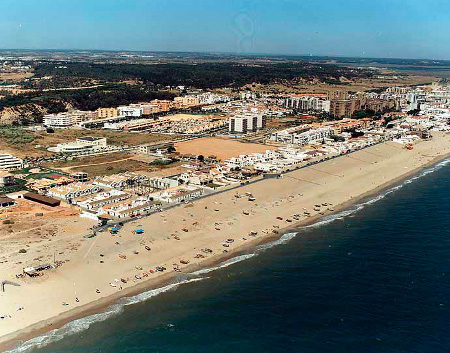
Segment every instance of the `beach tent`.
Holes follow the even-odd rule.
[[[144,230],[142,229],[137,229],[136,232],[136,234],[143,234],[144,232]]]

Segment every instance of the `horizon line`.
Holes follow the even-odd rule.
[[[243,56],[270,56],[275,57],[280,56],[284,57],[319,58],[333,58],[350,59],[354,58],[359,59],[368,59],[366,60],[374,59],[381,60],[379,59],[400,60],[414,60],[418,61],[422,60],[433,61],[446,61],[450,62],[450,59],[413,58],[391,57],[374,56],[366,57],[359,56],[337,55],[313,54],[287,54],[277,53],[279,54],[271,53],[246,53],[230,52],[208,51],[182,51],[158,50],[149,51],[151,50],[109,49],[79,49],[75,48],[69,49],[41,48],[43,49],[19,48],[0,48],[0,52],[5,51],[23,51],[62,52],[103,52],[118,53],[122,52],[135,53],[158,53],[191,54],[229,55]]]

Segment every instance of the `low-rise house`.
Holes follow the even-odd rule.
[[[78,182],[67,185],[51,188],[47,191],[48,196],[68,201],[69,202],[73,202],[77,198],[88,195],[98,193],[103,189],[99,185],[95,185],[90,183],[82,183]]]
[[[183,185],[175,188],[165,190],[156,195],[157,199],[169,203],[176,203],[194,200],[204,194],[204,190],[201,188],[192,187]]]
[[[63,176],[59,177],[61,178],[51,179],[47,178],[35,179],[30,180],[26,185],[29,188],[39,193],[43,193],[47,192],[50,188],[53,188],[59,186],[67,185],[76,181],[74,179]]]
[[[87,210],[96,210],[104,206],[116,203],[125,200],[130,199],[131,195],[122,191],[114,190],[116,189],[113,189],[106,191],[98,193],[99,194],[92,195],[81,200],[78,200],[74,202],[77,206]]]
[[[195,171],[188,171],[188,172],[181,174],[179,178],[186,184],[199,185],[206,185],[212,183],[214,180],[213,175],[209,172],[207,173]]]
[[[95,178],[93,183],[100,186],[108,188],[120,189],[124,189],[126,186],[130,186],[142,181],[146,181],[149,179],[144,175],[142,175],[131,172],[126,172],[124,173],[105,176]]]
[[[143,197],[133,199],[129,199],[111,204],[106,205],[99,208],[97,214],[101,216],[106,214],[107,215],[114,218],[121,219],[139,216],[144,214],[160,206],[161,202],[152,201],[151,199]]]
[[[154,178],[149,178],[147,182],[149,186],[150,186],[156,189],[165,189],[177,187],[180,184],[177,180],[166,178],[152,177]]]
[[[14,175],[6,171],[2,170],[0,170],[0,187],[7,187],[13,185],[14,185],[15,181]]]
[[[15,202],[12,198],[8,197],[5,195],[0,195],[0,208],[4,208],[12,206],[16,203]]]

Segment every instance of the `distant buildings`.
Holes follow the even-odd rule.
[[[182,97],[175,97],[173,103],[174,107],[177,108],[188,108],[192,107],[197,106],[200,104],[198,99],[197,96],[184,96]]]
[[[124,117],[138,117],[142,116],[143,112],[143,109],[139,106],[133,106],[129,105],[131,106],[121,106],[118,108],[119,116]]]
[[[97,111],[97,116],[99,119],[104,118],[112,118],[117,117],[119,116],[119,112],[117,108],[98,108]]]
[[[43,117],[43,125],[48,127],[57,128],[67,128],[85,121],[90,120],[96,117],[97,113],[90,111],[70,110],[72,111],[55,114],[48,114]]]
[[[356,100],[354,99],[332,99],[330,102],[330,109],[329,111],[330,115],[337,117],[351,117],[355,111],[357,106],[356,104]]]
[[[309,95],[298,95],[286,98],[284,106],[289,109],[294,109],[303,112],[319,112],[323,111],[328,112],[330,111],[330,102],[327,98],[327,94],[323,95],[319,95],[315,96]]]

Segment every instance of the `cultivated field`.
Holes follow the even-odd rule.
[[[261,144],[247,143],[226,139],[214,138],[202,138],[178,143],[175,146],[177,151],[182,154],[202,155],[206,157],[213,155],[219,159],[224,160],[232,157],[236,157],[243,154],[256,153],[262,153],[269,149],[276,149],[273,147]]]

